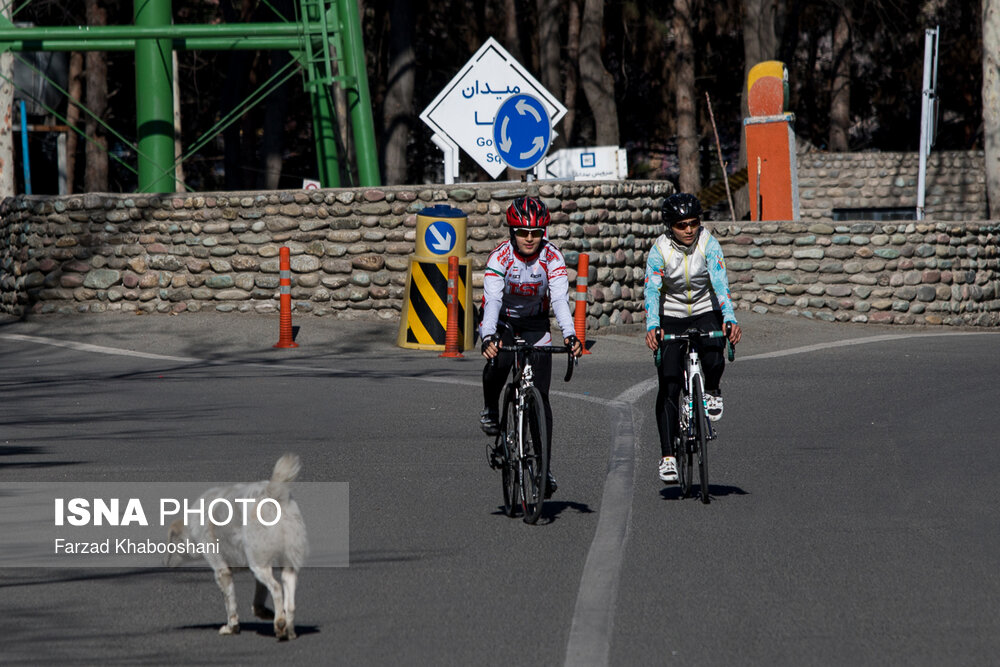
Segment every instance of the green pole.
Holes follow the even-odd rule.
[[[348,106],[350,110],[360,182],[364,186],[370,187],[381,185],[375,139],[371,100],[368,84],[365,55],[361,30],[361,20],[356,0],[338,0],[344,48],[344,57],[347,74],[352,77],[356,83],[356,88],[352,91],[348,89]]]
[[[169,193],[174,191],[174,132],[172,78],[172,44],[170,39],[137,39],[135,51],[136,107],[138,147],[138,191],[150,193]],[[136,27],[155,27],[168,26],[172,20],[171,0],[134,0],[134,18]]]

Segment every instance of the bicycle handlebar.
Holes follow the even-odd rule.
[[[721,330],[716,330],[709,332],[703,332],[699,330],[691,329],[680,334],[661,334],[661,341],[671,341],[684,340],[692,343],[703,338],[709,339],[720,338],[728,338],[726,333]],[[731,363],[735,358],[735,346],[727,339],[728,359]],[[660,365],[661,355],[661,349],[659,346],[654,353],[654,357],[656,365]]]
[[[569,382],[573,374],[574,363],[576,359],[572,353],[572,346],[540,346],[518,343],[513,344],[501,347],[500,351],[517,352],[538,352],[551,354],[562,353],[567,353],[568,357],[567,370],[564,378],[564,382]],[[488,362],[492,364],[495,359],[495,357]]]

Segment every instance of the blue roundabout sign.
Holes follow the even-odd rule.
[[[552,131],[550,118],[542,102],[533,96],[525,94],[515,94],[505,100],[496,115],[493,127],[494,145],[504,162],[514,169],[523,170],[531,169],[543,159],[551,143]]]

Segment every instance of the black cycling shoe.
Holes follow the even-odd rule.
[[[494,436],[499,435],[498,414],[485,409],[481,412],[480,425],[482,431],[489,436]]]
[[[545,494],[545,499],[550,499],[555,492],[558,488],[557,482],[550,471],[547,476]]]

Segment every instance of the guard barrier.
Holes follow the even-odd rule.
[[[279,348],[294,348],[299,346],[294,342],[291,309],[291,282],[290,249],[286,246],[279,249],[279,267],[280,273],[279,282],[280,292],[279,341],[272,347]]]
[[[456,285],[457,322],[458,328],[455,347],[458,351],[471,349],[475,339],[471,298],[472,270],[471,262],[466,256],[466,215],[460,210],[443,204],[423,209],[417,217],[414,253],[409,264],[397,343],[399,347],[430,350],[446,350],[448,323],[448,266],[450,258],[457,258],[458,266]]]

